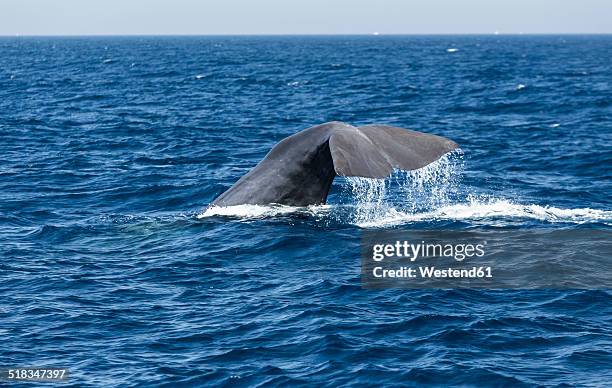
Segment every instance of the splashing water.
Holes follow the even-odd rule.
[[[388,217],[392,213],[402,212],[415,213],[421,211],[429,211],[447,205],[458,196],[463,166],[463,153],[458,150],[445,155],[437,161],[417,170],[410,171],[394,170],[393,174],[388,179],[377,179],[358,177],[345,177],[351,200],[355,202],[352,221],[357,224]]]
[[[375,218],[385,213],[389,210],[389,206],[386,201],[388,180],[358,177],[347,177],[346,180],[348,184],[347,188],[350,190],[351,197],[355,200],[354,211],[351,216],[354,222],[358,222]]]
[[[398,204],[400,209],[412,212],[431,210],[448,204],[457,199],[460,193],[460,185],[464,167],[463,160],[463,154],[461,150],[458,150],[445,155],[437,161],[420,169],[411,171],[398,171],[396,180],[400,190],[400,195],[403,195],[403,203]]]

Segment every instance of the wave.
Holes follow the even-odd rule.
[[[393,207],[381,206],[376,204],[369,206],[346,206],[335,204],[304,207],[298,207],[279,205],[241,205],[224,207],[212,206],[196,217],[199,219],[221,216],[252,220],[299,214],[304,214],[314,216],[328,216],[362,228],[375,228],[434,221],[488,221],[497,220],[514,221],[523,219],[541,221],[552,223],[573,223],[577,224],[592,223],[612,223],[612,211],[587,208],[579,208],[569,209],[533,204],[519,204],[503,199],[498,199],[483,201],[475,199],[466,203],[458,203],[441,207],[432,211],[416,212],[403,211]]]
[[[376,207],[364,208],[356,205],[349,207],[349,216],[336,217],[341,213],[345,214],[348,207],[336,204],[301,207],[278,205],[242,205],[222,207],[218,206],[210,207],[196,217],[200,219],[214,217],[233,217],[247,220],[271,218],[290,215],[303,214],[314,216],[329,216],[335,218],[344,218],[345,223],[355,225],[362,228],[375,228],[434,221],[484,221],[500,220],[504,221],[529,220],[543,221],[550,223],[572,223],[579,224],[600,222],[612,224],[612,211],[587,208],[564,209],[552,206],[545,206],[534,204],[519,204],[503,199],[491,200],[493,201],[481,202],[476,200],[466,203],[460,203],[444,206],[432,211],[420,212],[415,213],[399,210],[393,207]]]
[[[330,209],[332,205],[316,205],[305,207],[300,207],[281,205],[252,205],[244,204],[246,205],[225,206],[227,207],[216,206],[212,206],[208,208],[202,213],[195,217],[199,219],[219,216],[232,217],[244,219],[254,219],[267,218],[294,214],[303,213],[315,215],[324,213]]]
[[[612,223],[612,211],[587,208],[581,208],[567,209],[549,206],[544,206],[536,204],[519,204],[503,199],[497,199],[486,201],[473,200],[466,203],[460,203],[444,206],[432,211],[415,213],[399,211],[394,208],[389,208],[377,217],[358,221],[355,225],[365,228],[385,227],[409,223],[439,221],[443,220],[456,221],[490,221],[494,220],[513,221],[520,219],[542,221],[550,223],[574,223],[578,224],[589,223]]]

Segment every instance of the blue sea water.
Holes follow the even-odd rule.
[[[517,229],[612,229],[612,36],[415,36],[297,37],[174,37],[0,38],[0,367],[57,366],[70,368],[72,386],[367,385],[608,386],[612,384],[612,303],[610,290],[485,290],[453,289],[409,290],[363,290],[360,284],[360,237],[366,230],[510,228]],[[462,151],[396,184],[337,178],[328,205],[299,209],[276,207],[245,207],[207,210],[207,205],[259,161],[277,141],[301,129],[333,119],[356,124],[379,122],[441,135],[459,142]]]

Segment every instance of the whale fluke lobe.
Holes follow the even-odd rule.
[[[375,124],[357,127],[340,122],[330,122],[306,129],[284,139],[274,146],[262,161],[240,179],[230,188],[214,200],[211,205],[224,206],[247,204],[265,205],[273,203],[296,206],[304,206],[325,203],[335,175],[375,178],[384,178],[389,176],[394,169],[411,170],[421,168],[435,161],[445,154],[457,148],[457,143],[442,137],[385,125]]]
[[[456,143],[448,139],[438,136],[385,125],[373,124],[354,128],[354,131],[339,131],[333,134],[330,139],[330,147],[336,173],[342,176],[354,176],[374,178],[384,178],[389,176],[395,168],[406,170],[413,170],[421,168],[435,161],[448,152],[458,147]]]

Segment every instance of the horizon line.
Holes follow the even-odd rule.
[[[13,34],[0,34],[1,38],[12,37],[259,37],[276,36],[280,37],[318,36],[326,37],[333,36],[375,36],[379,37],[384,36],[535,36],[574,36],[597,35],[612,35],[612,32],[510,32],[506,33],[502,32],[480,32],[420,33],[387,33],[372,32],[368,33],[205,33],[201,34],[165,33],[158,34],[150,33],[130,33],[120,34],[112,33],[108,34],[104,33],[66,34],[21,34],[17,33]]]

